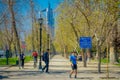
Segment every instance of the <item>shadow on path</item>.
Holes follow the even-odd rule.
[[[0,74],[0,80],[4,78],[10,78],[7,76],[1,76]]]

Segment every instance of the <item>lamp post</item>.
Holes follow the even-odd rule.
[[[40,47],[39,58],[40,56],[39,63],[39,69],[42,69],[41,56],[42,44],[42,29],[43,17],[42,19],[41,14],[39,19],[38,19],[40,26]]]
[[[50,35],[51,34],[47,33],[47,49],[50,49]]]

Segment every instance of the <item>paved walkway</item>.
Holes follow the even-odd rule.
[[[0,67],[0,80],[107,80],[108,79],[101,79],[101,77],[106,77],[106,65],[102,65],[102,73],[99,74],[97,71],[97,63],[88,63],[86,68],[84,68],[82,62],[78,62],[78,75],[77,79],[74,79],[74,74],[73,77],[70,79],[69,76],[69,71],[71,70],[70,63],[68,59],[64,58],[60,55],[55,55],[50,61],[50,68],[49,72],[51,73],[47,74],[49,73],[43,73],[38,70],[38,68],[34,69],[33,67],[33,63],[32,61],[28,63],[25,64],[25,68],[24,69],[20,69],[17,67]],[[111,79],[108,80],[119,80],[120,80],[120,67],[119,67],[112,65],[108,65],[110,66],[109,71],[110,73],[109,74]],[[42,62],[43,64],[41,65],[44,65],[44,63]]]

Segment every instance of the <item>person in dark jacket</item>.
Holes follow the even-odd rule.
[[[6,56],[5,54],[6,58],[6,64],[8,65],[9,64],[8,60],[9,56],[9,49],[6,50]]]
[[[43,54],[45,65],[42,69],[43,73],[46,68],[46,73],[50,73],[48,72],[49,70],[49,49],[47,49],[47,51]]]
[[[19,56],[22,69],[23,67],[24,69],[24,62],[25,56],[23,51]]]

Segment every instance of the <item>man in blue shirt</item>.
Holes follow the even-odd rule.
[[[72,69],[69,76],[71,79],[71,76],[74,72],[75,74],[75,78],[77,78],[77,61],[76,52],[75,51],[71,53],[73,54],[70,55],[70,60]]]

